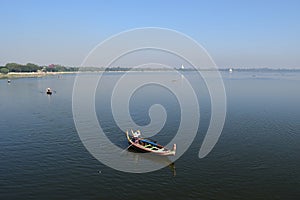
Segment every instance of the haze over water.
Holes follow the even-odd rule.
[[[297,199],[300,195],[300,164],[300,105],[300,73],[276,71],[272,72],[253,72],[222,72],[227,96],[227,116],[222,134],[213,150],[203,159],[198,159],[198,153],[209,124],[211,104],[209,94],[205,85],[194,72],[184,72],[184,76],[190,81],[199,100],[201,118],[197,135],[189,149],[173,165],[154,172],[137,174],[121,172],[107,167],[91,156],[80,140],[75,128],[72,112],[72,93],[75,75],[51,76],[39,78],[27,78],[13,79],[9,85],[5,79],[0,80],[0,199],[142,199],[154,198],[167,199]],[[148,110],[151,105],[159,103],[165,107],[168,116],[165,126],[153,139],[164,145],[168,143],[176,133],[180,119],[179,105],[174,95],[165,89],[154,85],[149,85],[138,90],[132,98],[130,104],[130,110],[133,120],[140,125],[147,125],[149,121]],[[99,122],[110,140],[123,149],[128,147],[125,136],[115,123],[110,108],[110,96],[115,82],[121,77],[122,73],[109,72],[104,75],[96,94],[96,111]],[[131,77],[138,76],[168,76],[168,72],[137,72]],[[134,162],[155,162],[137,153]],[[169,75],[170,81],[180,88],[180,78]],[[51,97],[44,93],[46,87],[51,87],[55,92]]]

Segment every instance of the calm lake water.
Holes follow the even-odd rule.
[[[227,114],[224,128],[218,142],[208,156],[202,159],[198,159],[198,153],[209,124],[210,116],[210,97],[203,81],[198,75],[192,72],[183,73],[190,82],[199,100],[201,118],[197,135],[189,149],[174,164],[153,172],[145,173],[127,173],[115,170],[101,163],[88,152],[79,138],[74,123],[72,111],[72,94],[75,75],[50,76],[39,78],[27,78],[13,79],[9,85],[5,79],[0,80],[0,199],[148,199],[152,198],[167,199],[284,199],[299,199],[300,193],[300,72],[273,72],[222,72],[227,96]],[[180,106],[174,95],[164,88],[152,84],[137,90],[130,102],[130,112],[133,120],[142,127],[150,123],[148,112],[150,105],[161,104],[165,109],[168,116],[165,125],[159,134],[152,137],[164,146],[175,136],[180,120]],[[116,145],[124,149],[128,146],[126,139],[114,120],[110,106],[110,98],[113,86],[123,73],[105,73],[100,83],[96,95],[96,111],[99,123],[111,141]],[[168,72],[137,72],[131,77],[168,76]],[[134,157],[135,162],[157,162],[143,155],[137,154]],[[170,80],[180,89],[181,79],[170,75]],[[52,96],[47,96],[44,92],[48,86],[56,90]],[[161,159],[159,162],[169,162],[169,159]],[[107,159],[111,155],[107,152]]]

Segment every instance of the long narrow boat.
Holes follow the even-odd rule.
[[[170,150],[163,146],[157,143],[146,138],[142,138],[142,137],[131,130],[131,136],[127,130],[126,132],[126,136],[128,141],[130,145],[130,147],[132,147],[139,151],[143,152],[147,152],[152,153],[157,155],[166,156],[174,156],[176,152],[176,144],[174,144],[172,149]]]

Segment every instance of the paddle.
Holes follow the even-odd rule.
[[[132,146],[134,144],[130,144],[127,148],[122,151],[121,154],[122,154]]]

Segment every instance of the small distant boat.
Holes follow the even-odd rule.
[[[166,156],[174,156],[176,153],[176,144],[174,144],[172,150],[170,150],[165,147],[161,145],[156,143],[156,142],[149,139],[140,137],[141,136],[140,131],[135,131],[134,133],[131,129],[131,136],[127,130],[126,132],[126,136],[128,141],[130,145],[129,147],[132,147],[141,152],[145,152],[152,153],[157,155]]]
[[[231,67],[229,70],[229,73],[232,73],[233,71],[233,69]]]
[[[8,78],[7,83],[11,83],[11,80],[9,79]]]
[[[52,91],[51,88],[47,88],[46,90],[46,94],[51,95],[52,95]]]

